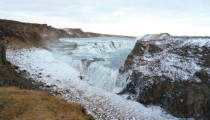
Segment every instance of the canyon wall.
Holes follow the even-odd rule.
[[[172,36],[168,34],[158,34],[156,35],[145,35],[142,39],[138,40],[134,48],[127,58],[124,65],[125,66],[120,69],[120,73],[124,76],[128,83],[126,87],[120,94],[127,94],[129,95],[128,99],[132,99],[144,104],[151,104],[160,105],[164,108],[171,114],[177,117],[182,117],[209,118],[210,114],[210,71],[210,37],[186,37]]]

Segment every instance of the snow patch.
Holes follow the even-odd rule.
[[[70,30],[67,28],[62,29],[65,31],[70,35],[73,35],[72,31],[71,33]]]

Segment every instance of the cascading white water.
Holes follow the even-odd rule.
[[[136,41],[135,39],[128,38],[124,38],[102,37],[98,37],[96,38],[82,38],[60,39],[61,43],[58,44],[60,45],[52,46],[48,46],[49,50],[54,54],[56,58],[70,65],[80,72],[82,80],[86,81],[90,84],[97,87],[110,91],[117,93],[125,87],[126,83],[121,83],[126,81],[120,81],[118,80],[119,68],[123,65],[126,58],[134,46]]]

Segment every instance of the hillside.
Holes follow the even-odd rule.
[[[56,43],[57,43],[60,41],[57,39],[62,38],[66,38],[85,37],[99,37],[103,36],[116,37],[131,37],[129,36],[109,35],[105,34],[93,33],[89,32],[85,32],[78,28],[70,28],[62,29],[56,28],[49,26],[46,24],[45,24],[25,23],[16,21],[0,19],[0,39],[5,41],[6,45],[12,45],[13,47],[15,46],[19,48],[26,47],[34,46],[39,47],[45,44]]]
[[[1,90],[0,97],[0,119],[6,120],[11,119],[32,120],[42,120],[46,119],[55,120],[93,120],[94,118],[86,113],[85,109],[80,105],[75,103],[68,103],[63,100],[60,99],[40,91],[28,90],[24,90],[14,87],[0,87],[0,92]]]

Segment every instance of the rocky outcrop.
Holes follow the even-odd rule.
[[[2,66],[6,64],[6,55],[4,54],[6,54],[4,42],[0,40],[0,66]]]
[[[22,76],[15,71],[15,67],[12,67],[11,63],[6,60],[6,54],[4,42],[1,39],[0,41],[0,86],[15,86],[26,89],[38,89],[38,86],[34,85],[32,82],[32,80],[27,80],[21,77]]]
[[[132,99],[145,104],[151,104],[160,105],[164,108],[171,114],[177,117],[183,117],[187,118],[189,117],[202,118],[206,119],[210,117],[210,74],[210,37],[184,37],[172,36],[168,34],[159,34],[157,35],[145,35],[142,39],[138,40],[134,48],[127,58],[123,68],[120,69],[120,74],[124,76],[128,83],[126,87],[120,94],[127,94],[129,95],[128,99]]]

